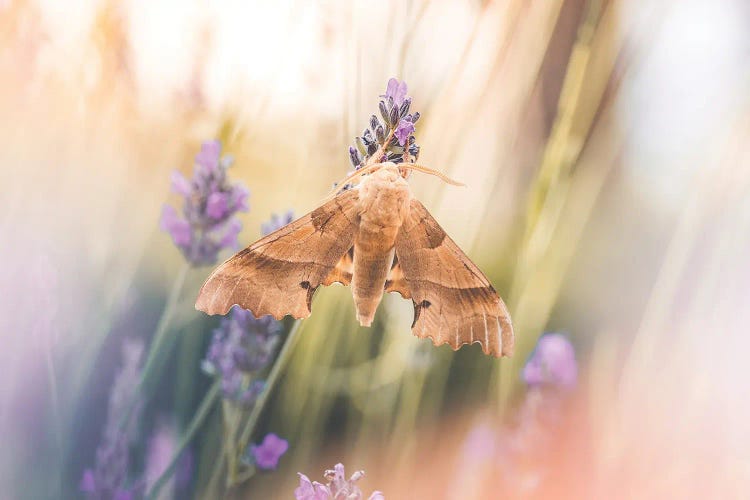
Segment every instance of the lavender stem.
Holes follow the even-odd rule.
[[[266,386],[256,402],[240,436],[238,449],[242,452],[245,450],[253,433],[266,402],[269,396],[278,380],[281,373],[289,361],[294,347],[297,343],[302,322],[301,320],[296,320],[287,337],[266,381]]]
[[[176,305],[180,297],[190,267],[188,263],[183,263],[173,284],[164,309],[157,325],[148,355],[145,362],[139,387],[141,391],[148,386],[151,381],[154,377],[157,369],[157,361],[161,361],[165,358],[159,355],[164,348],[166,343],[168,328],[174,315],[176,309]]]
[[[196,433],[203,423],[213,407],[220,393],[220,382],[216,380],[204,397],[202,402],[192,419],[185,432],[170,462],[164,471],[155,482],[153,486],[146,496],[147,499],[157,498],[160,490],[164,485],[173,473],[182,453],[194,437]]]

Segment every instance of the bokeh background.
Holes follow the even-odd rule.
[[[372,329],[357,327],[350,291],[339,286],[317,291],[313,315],[299,326],[299,336],[261,413],[253,441],[273,431],[291,443],[278,468],[226,489],[224,451],[226,409],[215,403],[187,445],[190,460],[180,484],[173,481],[160,498],[292,498],[299,470],[318,480],[336,461],[368,473],[359,483],[367,493],[378,488],[389,498],[734,498],[750,496],[750,383],[748,379],[750,304],[750,7],[744,0],[532,0],[398,2],[0,0],[0,323],[3,342],[0,352],[0,489],[4,498],[78,498],[82,471],[94,464],[126,338],[150,343],[177,279],[186,279],[165,334],[170,340],[147,392],[129,453],[129,481],[139,481],[157,448],[169,457],[188,428],[213,381],[200,367],[217,321],[193,310],[192,303],[210,267],[190,268],[158,224],[163,204],[179,202],[169,190],[173,168],[189,176],[201,142],[217,138],[236,160],[228,175],[249,187],[251,210],[240,215],[242,246],[253,242],[272,213],[311,211],[349,169],[347,147],[366,125],[390,76],[406,80],[419,119],[420,162],[468,184],[459,189],[418,173],[411,177],[412,190],[501,292],[511,311],[517,337],[513,359],[491,359],[473,345],[454,352],[410,335],[412,305],[396,295],[386,297]],[[555,394],[532,392],[522,378],[523,367],[543,332],[563,332],[576,348],[577,385]]]

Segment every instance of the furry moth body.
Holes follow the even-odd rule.
[[[209,314],[226,314],[234,304],[252,311],[255,316],[271,315],[279,319],[288,314],[298,319],[309,316],[314,292],[318,286],[337,282],[351,286],[358,320],[362,326],[370,326],[384,291],[397,292],[414,303],[413,333],[421,338],[431,338],[435,346],[447,343],[455,350],[465,344],[480,343],[484,352],[497,357],[512,354],[514,337],[510,317],[505,305],[485,276],[448,236],[420,202],[414,198],[399,166],[390,162],[372,166],[370,174],[362,177],[358,186],[340,193],[310,213],[258,241],[221,264],[203,284],[195,307]]]

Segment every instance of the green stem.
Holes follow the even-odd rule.
[[[168,327],[176,310],[176,306],[180,297],[188,272],[190,268],[189,264],[183,263],[173,284],[161,316],[157,325],[148,355],[141,373],[141,378],[138,387],[138,391],[142,396],[143,403],[145,403],[151,395],[144,390],[155,376],[157,361],[163,364],[164,356],[159,355],[166,343]],[[133,398],[126,410],[120,418],[120,428],[124,427],[130,419],[133,412],[140,398]]]
[[[157,372],[157,368],[161,365],[164,358],[163,351],[169,336],[167,334],[169,326],[176,310],[176,306],[180,297],[188,272],[190,268],[189,264],[183,263],[173,284],[162,314],[157,325],[148,355],[143,368],[140,386],[141,390],[149,385]]]
[[[205,396],[189,425],[172,458],[169,464],[156,481],[151,489],[146,496],[146,498],[153,499],[157,497],[160,490],[164,485],[173,473],[175,468],[182,453],[194,437],[197,431],[209,414],[220,393],[220,382],[216,381]]]
[[[223,452],[224,448],[222,445],[222,453],[220,453],[219,459],[215,465],[207,486],[206,491],[207,492],[204,498],[222,498],[221,490],[219,490],[219,478],[226,461],[226,454]]]
[[[244,452],[258,422],[260,416],[269,396],[278,380],[280,375],[290,359],[293,349],[297,342],[302,321],[297,319],[290,331],[266,381],[266,385],[263,391],[259,397],[251,412],[240,436],[238,449],[240,453]]]

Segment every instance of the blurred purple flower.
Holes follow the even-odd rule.
[[[158,479],[166,470],[178,445],[177,440],[177,433],[173,427],[162,422],[160,422],[150,438],[148,444],[145,466],[144,476],[146,483],[146,488],[149,492]],[[165,496],[169,497],[173,496],[174,486],[174,480],[172,477],[163,491],[166,491]]]
[[[171,187],[173,192],[180,195],[184,196],[188,196],[191,190],[191,186],[190,182],[180,172],[175,170],[171,175]]]
[[[294,493],[296,500],[327,500],[332,498],[330,489],[326,486],[316,481],[311,482],[307,476],[301,473],[298,473],[300,479],[300,483],[299,487],[295,489]]]
[[[205,372],[221,377],[222,390],[224,398],[234,401],[244,406],[251,407],[264,388],[265,383],[260,380],[252,380],[251,376],[266,367],[271,360],[281,332],[281,323],[270,316],[255,318],[250,311],[235,306],[214,331],[211,343],[202,366]]]
[[[79,484],[79,488],[81,492],[88,493],[96,493],[96,482],[93,469],[85,469],[81,480]]]
[[[569,388],[575,386],[577,379],[577,366],[574,347],[566,336],[558,333],[549,333],[540,337],[535,349],[524,367],[522,376],[528,386],[547,386]]]
[[[272,433],[266,435],[261,444],[257,445],[251,445],[250,450],[254,458],[254,462],[257,467],[264,470],[273,470],[277,468],[280,457],[285,454],[289,446],[287,441]]]
[[[178,491],[180,491],[188,489],[193,479],[194,465],[194,456],[191,449],[186,449],[182,454],[177,464],[177,467],[175,473],[175,480]]]
[[[160,227],[171,235],[174,242],[188,261],[194,266],[215,264],[219,251],[225,248],[235,248],[241,224],[234,216],[238,212],[249,210],[248,199],[249,191],[239,183],[230,183],[226,172],[233,160],[228,156],[221,157],[221,144],[217,141],[204,142],[196,159],[192,179],[187,179],[178,171],[173,172],[171,178],[171,190],[183,198],[181,215],[171,206],[165,205],[162,212]]]
[[[294,492],[296,500],[335,500],[342,499],[361,500],[364,494],[356,484],[364,475],[364,471],[356,471],[347,481],[343,464],[340,463],[335,465],[333,470],[325,470],[324,477],[328,482],[326,485],[316,482],[311,483],[308,477],[303,474],[299,473],[300,479],[300,485]],[[384,496],[380,491],[375,491],[367,498],[370,500],[384,500]]]
[[[290,210],[285,213],[281,215],[273,214],[268,222],[262,223],[261,228],[261,232],[263,236],[267,235],[291,223],[294,219],[294,214],[292,210]]]
[[[413,123],[405,119],[401,119],[394,133],[397,138],[400,145],[404,146],[407,142],[412,133],[415,131],[415,127]]]
[[[407,85],[405,81],[400,81],[395,78],[390,78],[387,84],[387,88],[385,94],[380,96],[387,98],[392,98],[395,104],[399,107],[403,103],[407,93]]]
[[[186,220],[181,219],[173,207],[169,205],[165,205],[162,211],[162,215],[160,225],[162,230],[167,231],[172,237],[175,244],[180,248],[187,247],[191,244],[192,238],[192,230],[190,224]]]
[[[116,498],[122,500],[133,498],[133,493],[124,487],[128,479],[129,463],[129,449],[136,436],[136,426],[140,418],[142,406],[138,393],[138,384],[140,380],[141,362],[144,346],[141,340],[126,339],[122,348],[122,367],[115,378],[109,400],[107,417],[101,442],[96,451],[95,467],[84,470],[79,489],[90,499],[103,499]],[[123,425],[120,419],[130,411],[129,418]]]

